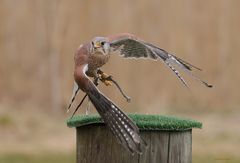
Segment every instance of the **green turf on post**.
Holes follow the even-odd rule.
[[[129,117],[136,123],[140,130],[160,130],[175,131],[179,131],[188,130],[194,128],[202,128],[202,123],[198,122],[198,121],[170,116],[156,115],[133,114],[129,114]],[[78,127],[93,124],[102,124],[103,122],[99,115],[77,115],[79,116],[75,116],[71,119],[67,120],[67,125],[70,127]]]

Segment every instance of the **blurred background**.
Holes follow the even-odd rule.
[[[82,43],[90,40],[95,36],[103,36],[126,32],[134,34],[145,40],[154,44],[203,69],[203,72],[195,72],[199,76],[215,86],[210,90],[199,83],[184,75],[191,87],[191,91],[185,88],[169,69],[160,62],[156,62],[145,60],[126,60],[114,55],[103,70],[113,76],[132,99],[130,104],[125,101],[114,86],[108,87],[101,85],[100,89],[127,112],[134,112],[148,114],[160,114],[191,118],[203,122],[203,129],[194,129],[193,134],[193,162],[226,162],[231,163],[240,162],[239,150],[240,142],[240,119],[239,115],[240,97],[238,85],[240,81],[239,68],[240,52],[240,24],[239,13],[240,0],[210,0],[206,1],[192,0],[183,0],[179,1],[169,0],[123,0],[119,1],[105,0],[98,1],[90,0],[0,0],[0,163],[9,163],[68,162],[75,162],[75,130],[67,127],[65,121],[72,115],[65,112],[72,93],[74,64],[73,58],[76,48]],[[80,92],[74,106],[76,106],[84,94]],[[77,114],[84,114],[86,102]],[[95,112],[93,106],[91,112]]]

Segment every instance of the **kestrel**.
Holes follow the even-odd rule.
[[[193,75],[191,71],[193,69],[200,69],[185,61],[150,43],[144,41],[131,34],[124,33],[108,37],[95,37],[89,42],[82,44],[77,50],[74,58],[75,64],[74,77],[76,84],[75,94],[72,99],[73,102],[75,96],[79,89],[86,93],[84,98],[79,105],[79,107],[87,95],[105,123],[110,129],[113,134],[119,141],[122,145],[132,153],[142,153],[142,147],[146,145],[145,141],[140,137],[138,128],[130,118],[115,104],[108,98],[97,88],[98,80],[102,81],[106,85],[110,85],[114,80],[100,69],[105,64],[106,64],[111,56],[116,53],[125,58],[147,58],[155,60],[162,60],[175,74],[186,87],[188,86],[184,79],[180,75],[176,68],[179,68],[184,71],[189,75],[203,84],[208,87],[213,87],[204,81]],[[91,76],[93,80],[90,79]]]

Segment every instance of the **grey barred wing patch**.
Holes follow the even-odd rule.
[[[120,55],[126,58],[146,58],[155,59],[153,60],[161,59],[164,61],[170,57],[169,53],[166,51],[160,48],[149,43],[147,43],[143,41],[127,38],[123,38],[125,39],[116,40],[110,43],[110,47],[114,50],[112,51],[117,51],[121,54]]]
[[[126,58],[150,58],[155,60],[159,57],[151,51],[144,43],[136,40],[127,38],[128,39],[121,39],[110,43],[110,47],[114,50],[112,51],[117,51],[121,54],[120,55]]]

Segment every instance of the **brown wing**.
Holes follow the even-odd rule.
[[[135,36],[128,34],[123,34],[116,37],[110,37],[110,46],[112,50],[113,51],[117,52],[122,56],[125,58],[148,58],[156,60],[159,59],[163,61],[177,76],[186,87],[188,87],[187,83],[185,81],[180,75],[176,68],[177,67],[181,69],[196,80],[200,81],[202,83],[207,87],[211,87],[212,86],[208,84],[192,74],[191,72],[193,68],[197,69],[198,70],[202,70],[195,66],[177,57],[158,47],[135,37]]]

